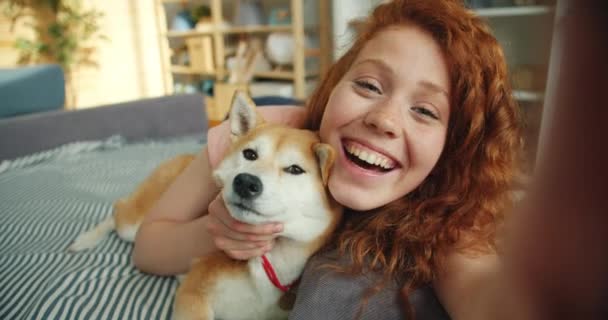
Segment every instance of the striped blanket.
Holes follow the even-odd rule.
[[[173,295],[178,283],[173,277],[160,277],[144,274],[135,269],[129,259],[133,245],[123,242],[114,233],[94,249],[75,254],[68,253],[65,249],[77,235],[91,227],[111,213],[112,201],[129,192],[162,161],[180,153],[198,152],[204,141],[195,137],[185,137],[173,140],[129,144],[119,137],[112,137],[103,141],[78,142],[11,161],[0,162],[0,319],[170,319]]]

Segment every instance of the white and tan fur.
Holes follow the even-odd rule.
[[[75,252],[92,248],[99,244],[109,233],[115,230],[120,238],[129,242],[133,242],[138,229],[147,213],[155,202],[169,186],[173,181],[188,165],[195,157],[195,155],[185,154],[173,158],[159,165],[136,189],[133,193],[126,197],[118,200],[113,205],[113,213],[96,226],[78,236],[68,248],[69,251]]]
[[[272,264],[282,284],[287,285],[299,278],[309,257],[325,243],[341,218],[342,210],[329,194],[326,188],[328,176],[334,159],[334,152],[330,146],[319,142],[318,135],[310,131],[266,123],[256,111],[252,100],[242,92],[236,92],[230,113],[230,124],[233,143],[227,154],[213,174],[215,180],[222,188],[222,197],[231,215],[236,219],[247,223],[282,222],[284,227],[273,248],[266,256]],[[279,300],[284,293],[271,283],[263,268],[261,258],[254,258],[247,261],[236,261],[219,251],[196,260],[176,292],[174,310],[176,319],[269,319],[286,318],[287,312],[279,307]],[[91,243],[96,242],[88,239],[111,231],[114,223],[120,236],[132,241],[127,232],[137,228],[142,220],[134,217],[141,215],[145,208],[149,208],[149,201],[160,195],[191,159],[183,158],[162,164],[148,180],[155,180],[152,186],[145,182],[129,197],[116,203],[113,220],[107,220],[89,232],[92,236],[83,235],[72,245],[71,250],[89,246],[77,243],[82,238]],[[263,188],[251,199],[235,181],[236,176],[253,175]],[[258,158],[254,161],[244,158],[244,149],[255,150]],[[295,165],[303,169],[305,173],[297,174],[287,169]],[[129,211],[131,216],[119,218],[119,212]]]

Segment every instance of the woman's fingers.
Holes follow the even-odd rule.
[[[226,232],[226,236],[236,240],[247,241],[266,241],[274,238],[278,233],[282,231],[282,224],[278,223],[270,223],[258,225],[253,225],[241,222],[233,218],[229,213],[220,194],[209,204],[209,214],[215,218],[223,224],[225,228],[220,228],[220,226],[213,226],[218,230],[214,230],[215,232],[220,233]]]
[[[264,235],[243,233],[238,232],[226,226],[226,224],[217,217],[210,215],[207,219],[206,228],[209,233],[215,238],[219,237],[226,238],[237,241],[246,242],[246,243],[262,241],[267,241],[271,240],[276,236],[272,234],[268,235]]]
[[[232,258],[245,260],[253,257],[260,256],[271,250],[274,243],[274,239],[282,229],[282,224],[271,223],[260,225],[252,225],[241,222],[232,217],[225,206],[222,198],[218,195],[209,205],[209,213],[206,219],[205,227],[213,239],[215,245],[219,250],[223,251]]]
[[[279,223],[268,223],[260,225],[254,225],[241,222],[231,217],[226,211],[228,218],[225,222],[228,228],[240,233],[258,235],[273,235],[282,231],[282,225]]]
[[[256,248],[258,249],[244,250],[229,250],[225,251],[227,255],[233,258],[233,259],[242,260],[246,260],[250,259],[254,257],[258,257],[264,254],[270,250],[271,249],[265,248]]]
[[[218,237],[214,239],[214,243],[218,249],[224,251],[228,251],[232,250],[237,251],[251,251],[256,252],[260,250],[263,251],[268,251],[272,248],[274,244],[273,240],[266,241],[250,242],[245,242],[231,239],[227,238]]]

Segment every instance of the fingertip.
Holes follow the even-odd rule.
[[[249,244],[249,248],[252,249],[262,248],[266,245],[263,243],[256,242],[252,242]]]
[[[270,241],[262,240],[258,240],[253,243],[253,245],[256,247],[254,248],[263,249],[268,246],[269,242]]]
[[[278,233],[283,231],[283,224],[281,223],[276,223],[271,226],[271,233]]]
[[[215,246],[219,249],[223,249],[224,245],[224,241],[220,238],[214,238],[213,241]]]
[[[246,257],[242,251],[234,250],[229,250],[231,251],[227,251],[228,255],[232,258],[238,260],[246,260],[249,258],[247,257]]]

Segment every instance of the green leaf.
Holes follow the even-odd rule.
[[[55,14],[55,20],[50,23],[43,25],[29,23],[27,27],[34,31],[37,40],[22,38],[17,39],[14,44],[18,51],[20,63],[27,63],[43,59],[51,59],[61,65],[64,70],[72,70],[80,65],[95,66],[94,53],[96,49],[92,44],[99,40],[109,41],[108,37],[101,32],[100,21],[105,15],[101,11],[94,9],[86,9],[82,0],[9,0],[9,10],[0,3],[0,10],[5,9],[4,12],[10,11],[13,16],[18,12],[27,12],[29,17],[36,14],[30,14],[31,10],[46,10],[50,8]],[[27,7],[28,11],[21,10]]]
[[[17,49],[22,50],[26,50],[32,47],[33,46],[33,42],[31,40],[23,38],[18,38],[15,40],[14,47]]]
[[[64,33],[64,29],[59,23],[55,22],[48,26],[48,27],[47,31],[50,36],[57,39],[60,39]]]
[[[38,47],[38,51],[42,53],[50,53],[51,50],[49,45],[47,44],[40,44]]]

